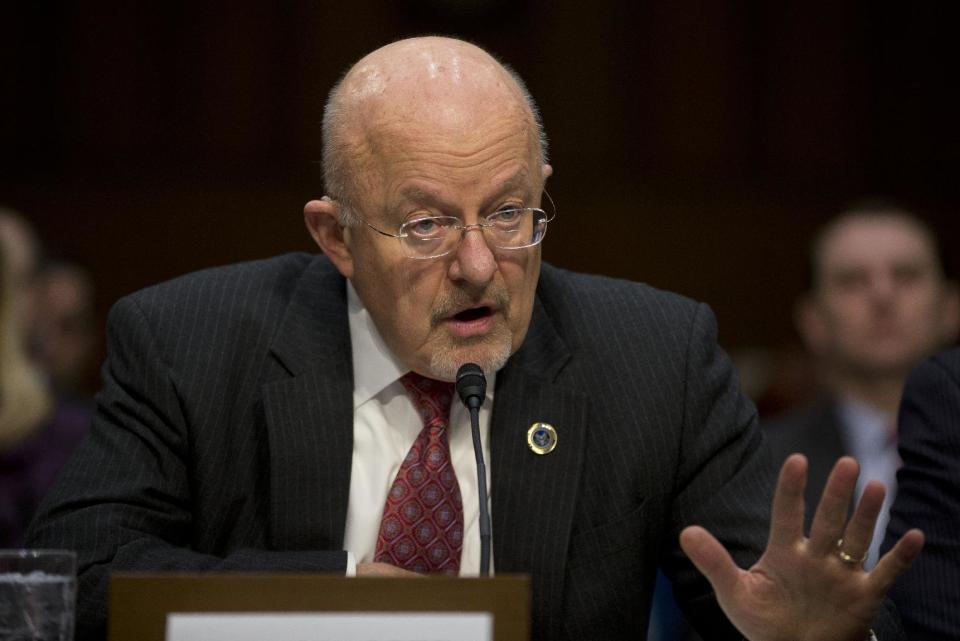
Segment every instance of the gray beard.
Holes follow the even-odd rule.
[[[484,337],[482,342],[478,342],[478,347],[485,348],[485,358],[475,360],[476,364],[489,376],[504,367],[512,352],[512,339],[508,336],[506,340],[502,340],[500,336]],[[466,361],[458,353],[460,348],[436,350],[432,355],[430,361],[430,376],[439,380],[455,381],[457,372]]]

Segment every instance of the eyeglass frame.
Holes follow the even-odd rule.
[[[452,229],[460,231],[460,238],[455,246],[441,254],[429,256],[413,256],[404,251],[408,258],[415,260],[430,260],[449,255],[458,249],[468,231],[475,228],[482,231],[491,227],[495,224],[486,221],[489,215],[481,218],[480,222],[464,225],[451,225]],[[541,207],[512,207],[498,210],[491,215],[503,212],[517,211],[522,212],[539,212],[545,216],[549,216],[545,220],[534,223],[547,225],[557,217],[556,205],[549,193],[544,188],[543,193],[550,202],[551,209],[549,213]],[[409,237],[409,234],[403,233],[395,234],[381,230],[373,225],[353,211],[349,211],[350,217],[355,218],[374,231],[386,237],[395,238],[403,243],[403,239]],[[546,227],[543,233],[536,242],[516,247],[501,247],[493,244],[493,248],[505,250],[517,250],[530,248],[541,244],[546,235]],[[403,222],[398,226],[401,231],[405,225],[427,219],[447,218],[456,219],[456,216],[424,216],[425,217]],[[484,235],[485,243],[487,237]]]

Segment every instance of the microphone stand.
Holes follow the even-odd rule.
[[[479,423],[479,409],[485,396],[486,380],[482,370],[477,364],[467,363],[458,370],[456,385],[458,394],[470,413],[472,437],[476,461],[479,504],[479,527],[481,548],[480,563],[480,576],[490,576],[490,567],[491,527],[488,506],[488,496],[486,478],[486,471],[483,454]]]
[[[490,517],[489,517],[486,481],[486,473],[479,427],[479,407],[470,408],[471,426],[476,462],[478,480],[479,510],[479,526],[481,545],[480,576],[489,576],[491,533]]]

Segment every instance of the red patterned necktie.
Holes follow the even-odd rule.
[[[422,573],[443,573],[454,576],[458,574],[463,540],[463,514],[461,493],[451,460],[447,430],[454,384],[426,378],[412,372],[400,378],[420,413],[424,426],[407,454],[387,495],[376,548],[375,559],[406,569]]]

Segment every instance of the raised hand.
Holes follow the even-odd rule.
[[[852,518],[847,522],[848,507],[854,493],[859,468],[854,458],[842,457],[831,472],[813,521],[809,539],[803,536],[804,491],[807,465],[805,457],[795,454],[788,458],[781,470],[773,503],[771,526],[766,551],[750,570],[739,569],[722,545],[702,527],[692,526],[682,530],[680,545],[694,564],[709,580],[726,615],[744,636],[752,641],[863,641],[887,591],[897,577],[907,569],[923,548],[923,533],[916,529],[908,531],[869,573],[862,568],[885,492],[881,483],[871,481],[866,487]]]

